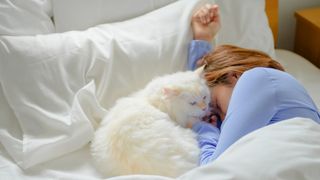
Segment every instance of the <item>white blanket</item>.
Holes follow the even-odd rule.
[[[295,118],[271,125],[258,130],[247,135],[234,144],[215,161],[205,166],[197,168],[177,178],[183,180],[192,180],[196,179],[207,180],[227,180],[231,179],[244,180],[256,179],[263,180],[277,179],[304,180],[318,180],[320,176],[320,125],[309,119]],[[10,158],[3,150],[0,145],[0,179],[28,179],[33,180],[37,179],[41,180],[46,179],[73,179],[77,180],[81,179],[85,180],[90,179],[94,180],[103,178],[93,167],[87,147],[52,161],[31,168],[27,171],[21,170]],[[172,178],[156,176],[133,175],[135,176],[125,176],[112,178],[112,180],[167,180]]]
[[[205,166],[197,168],[185,174],[178,178],[180,180],[193,180],[197,179],[206,180],[229,180],[233,179],[242,180],[253,180],[257,179],[262,180],[278,180],[282,179],[295,180],[318,180],[320,176],[320,125],[312,120],[303,118],[294,118],[292,119],[283,121],[263,128],[249,134],[242,138],[225,151],[217,160]],[[145,180],[155,179],[164,180],[170,179],[163,177],[141,176],[124,176],[112,178],[111,180],[130,180],[134,179]]]
[[[188,173],[181,177],[182,180],[198,178],[202,180],[223,179],[227,179],[248,180],[252,179],[267,180],[273,179],[308,180],[317,180],[320,176],[320,125],[315,122],[315,121],[303,118],[294,118],[292,119],[277,123],[263,128],[252,133],[241,139],[223,153],[215,162]]]

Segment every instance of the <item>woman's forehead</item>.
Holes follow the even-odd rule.
[[[217,85],[215,86],[210,88],[210,92],[212,97],[216,97],[216,95],[220,93],[221,90],[223,90],[223,86],[222,88],[223,85]]]
[[[216,102],[217,98],[217,94],[213,88],[210,89],[211,103],[214,105]]]
[[[227,86],[225,85],[217,85],[215,86],[211,88],[210,87],[211,101],[214,105],[215,102],[216,104],[219,99],[219,97],[224,96],[225,91],[227,90]]]

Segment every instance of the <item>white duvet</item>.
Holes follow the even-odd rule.
[[[320,125],[311,120],[302,118],[295,118],[268,126],[253,132],[247,135],[235,143],[214,162],[202,167],[197,168],[177,178],[183,180],[192,180],[196,179],[207,180],[229,180],[233,179],[242,180],[271,180],[280,180],[284,179],[295,180],[318,180],[320,176]],[[0,145],[0,175],[1,179],[17,179],[32,180],[55,179],[94,180],[103,178],[94,168],[89,155],[89,148],[87,147],[57,159],[29,169],[28,171],[24,171],[19,168],[3,150]],[[157,176],[134,175],[110,178],[113,180],[167,180],[172,178]]]
[[[242,138],[225,151],[217,160],[205,166],[197,168],[176,179],[183,180],[192,180],[196,179],[207,180],[229,180],[233,179],[240,180],[278,180],[282,179],[295,180],[318,180],[320,176],[320,125],[310,119],[300,118],[295,118],[283,121],[260,129],[249,134]],[[115,177],[111,180],[148,179],[156,179],[163,180],[170,179],[165,177],[137,176],[134,178],[131,176]]]

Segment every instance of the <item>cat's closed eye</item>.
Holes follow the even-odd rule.
[[[194,101],[189,103],[189,104],[193,106],[194,105],[197,103]]]

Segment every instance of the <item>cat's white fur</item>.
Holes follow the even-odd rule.
[[[198,120],[205,115],[210,99],[209,90],[204,81],[197,72],[180,72],[156,78],[149,83],[145,88],[130,96],[118,100],[113,108],[111,108],[107,115],[102,121],[94,136],[91,146],[91,152],[95,163],[100,171],[108,177],[112,176],[132,174],[149,174],[176,177],[197,166],[199,154],[199,150],[195,134],[189,129],[184,127],[190,122]]]

